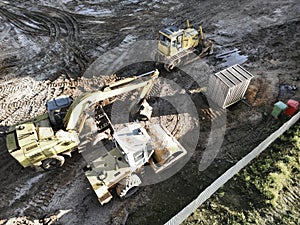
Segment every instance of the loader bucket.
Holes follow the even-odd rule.
[[[148,127],[147,131],[151,138],[154,146],[154,152],[151,162],[150,160],[150,164],[155,173],[158,173],[165,169],[166,169],[175,163],[181,158],[187,154],[187,152],[184,148],[171,134],[166,128],[161,125],[157,124],[152,124]]]

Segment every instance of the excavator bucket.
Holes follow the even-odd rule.
[[[149,120],[151,117],[153,110],[153,109],[146,100],[144,100],[140,107],[139,114],[139,119],[142,120]]]
[[[149,162],[151,166],[155,172],[156,173],[158,173],[167,168],[176,162],[187,154],[187,152],[183,146],[176,140],[166,128],[161,125],[157,124],[152,124],[148,126],[147,131],[150,136],[152,140],[152,145],[153,143],[155,151],[154,149],[153,160]]]

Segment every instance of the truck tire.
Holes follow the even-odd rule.
[[[141,180],[138,175],[134,174],[133,174],[126,177],[118,183],[116,187],[116,191],[119,196],[119,197],[123,198],[127,198],[131,196],[137,192],[138,188],[138,186],[142,183]]]
[[[45,170],[52,170],[60,167],[64,164],[65,160],[65,158],[63,156],[57,155],[44,160],[42,163],[42,168]]]

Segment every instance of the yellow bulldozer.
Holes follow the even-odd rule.
[[[190,26],[189,20],[187,20],[187,29],[180,29],[176,26],[172,26],[159,30],[158,39],[158,47],[156,57],[156,62],[163,62],[164,67],[167,71],[171,71],[175,67],[182,64],[183,65],[187,64],[202,57],[212,53],[213,51],[213,42],[210,40],[205,38],[202,30],[202,26],[200,26],[198,31]]]

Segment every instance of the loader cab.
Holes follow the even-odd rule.
[[[183,35],[183,30],[179,29],[175,26],[170,26],[170,27],[163,29],[159,31],[158,44],[158,51],[160,51],[160,53],[166,56],[172,56],[176,54],[181,51],[182,47]]]
[[[60,96],[56,98],[54,98],[52,99],[47,102],[46,105],[48,112],[50,121],[54,128],[61,129],[63,125],[63,120],[66,114],[68,109],[72,102],[72,100],[70,96]]]
[[[115,144],[117,148],[122,154],[124,158],[130,166],[132,171],[134,171],[139,168],[147,162],[149,161],[149,159],[154,151],[154,148],[151,142],[151,139],[146,130],[139,124],[131,124],[117,132],[113,135]]]

